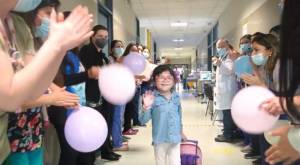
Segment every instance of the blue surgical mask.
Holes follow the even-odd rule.
[[[268,59],[269,58],[261,53],[258,54],[254,55],[251,56],[251,58],[252,60],[255,65],[260,66],[265,65],[267,63]]]
[[[48,18],[43,18],[40,26],[36,27],[35,33],[35,37],[38,37],[44,40],[47,39],[48,35],[49,35],[49,31],[50,21]]]
[[[114,48],[114,53],[115,57],[121,57],[123,55],[124,51],[124,49],[120,47],[121,48]]]
[[[26,12],[34,10],[41,2],[43,0],[18,0],[17,4],[16,5],[13,10],[13,11],[20,12]]]
[[[227,49],[225,48],[218,48],[217,51],[217,56],[221,58],[225,56],[227,53]]]
[[[252,51],[251,44],[247,43],[248,44],[241,44],[240,47],[240,51],[245,54],[247,54],[251,52]]]

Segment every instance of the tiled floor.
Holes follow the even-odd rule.
[[[240,147],[233,144],[223,143],[217,143],[213,141],[215,137],[220,131],[220,124],[218,123],[213,127],[209,117],[205,117],[205,112],[206,104],[202,104],[198,103],[196,99],[190,94],[184,93],[182,95],[183,119],[184,131],[188,138],[197,140],[199,141],[199,145],[203,153],[203,165],[251,165],[251,161],[243,159],[243,155],[240,151]],[[129,143],[130,151],[124,152],[119,153],[123,156],[119,161],[115,162],[106,162],[100,159],[101,158],[97,159],[97,165],[103,164],[108,165],[112,165],[116,164],[121,165],[153,165],[155,164],[153,152],[153,149],[151,145],[151,124],[149,124],[144,128],[139,128],[139,132],[137,136],[133,136]]]

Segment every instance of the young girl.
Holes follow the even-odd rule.
[[[182,116],[181,109],[180,96],[176,93],[175,88],[175,81],[176,77],[172,69],[167,65],[160,65],[154,69],[152,77],[154,82],[155,89],[153,92],[147,91],[143,96],[143,109],[139,117],[141,123],[144,124],[152,118],[152,134],[155,157],[157,165],[167,165],[167,163],[171,165],[181,165],[180,154],[180,142],[184,136],[182,132]]]

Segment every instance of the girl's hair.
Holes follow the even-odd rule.
[[[251,41],[252,34],[251,36],[251,34],[247,34],[243,36],[240,38],[240,43],[241,41],[241,40],[246,39],[250,41]]]
[[[176,79],[176,75],[172,68],[171,69],[170,65],[164,64],[165,65],[160,65],[156,67],[153,71],[151,80],[153,84],[154,83],[155,85],[155,78],[161,74],[162,73],[166,71],[168,71],[170,73],[174,80],[175,83]],[[173,87],[174,89],[174,86]]]
[[[272,53],[273,54],[269,57],[267,62],[265,66],[265,69],[269,77],[272,77],[273,71],[275,67],[277,59],[278,59],[279,53],[279,44],[277,39],[274,35],[270,34],[266,34],[258,32],[253,35],[251,39],[251,43],[253,44],[254,42],[265,47],[266,49],[271,51]]]
[[[300,76],[299,72],[300,68],[300,37],[299,39],[300,33],[300,1],[298,0],[286,0],[285,3],[281,23],[281,35],[280,40],[281,44],[280,46],[281,50],[280,63],[279,79],[280,79],[279,85],[280,87],[279,92],[280,96],[284,97],[286,101],[287,105],[287,110],[292,116],[298,120],[300,120],[300,114],[294,105],[293,98],[299,85],[300,81]],[[283,104],[283,100],[281,98],[281,104]]]
[[[127,56],[130,52],[131,48],[134,46],[136,46],[136,43],[129,43],[126,48],[123,54],[123,57]]]

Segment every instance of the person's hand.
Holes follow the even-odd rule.
[[[146,91],[145,94],[144,93],[142,98],[143,104],[143,109],[145,110],[149,110],[151,107],[154,101],[154,96],[152,91]]]
[[[265,111],[274,116],[277,116],[284,113],[284,112],[280,103],[280,98],[278,97],[274,97],[265,101],[260,105],[260,109],[264,110]]]
[[[220,66],[221,62],[221,60],[219,58],[215,57],[213,57],[212,60],[213,64],[217,66]]]
[[[290,126],[283,126],[271,132],[272,136],[280,136],[280,139],[277,145],[274,145],[269,148],[265,153],[266,157],[266,161],[272,165],[281,162],[283,162],[284,165],[290,165],[292,164],[299,159],[300,159],[300,153],[293,148],[289,142],[288,137],[288,132],[290,128]]]
[[[244,75],[243,73],[241,77],[243,81],[247,84],[252,85],[261,86],[265,87],[265,85],[259,77],[260,76],[254,75],[253,75],[245,73]]]
[[[88,71],[88,77],[91,79],[98,79],[100,71],[100,68],[96,66],[92,66]]]
[[[73,10],[66,20],[64,20],[64,17],[62,13],[58,13],[58,14],[53,10],[50,17],[50,31],[48,39],[49,40],[53,42],[58,46],[60,46],[60,47],[62,51],[66,51],[71,49],[79,45],[85,41],[92,36],[93,32],[91,30],[91,25],[93,21],[92,19],[92,15],[90,15],[87,7],[84,7],[80,5],[73,9]]]
[[[135,79],[136,85],[141,85],[143,81],[141,80],[143,79]]]
[[[55,90],[50,94],[49,94],[51,101],[50,100],[51,105],[57,106],[61,106],[70,108],[74,108],[78,107],[79,103],[79,97],[75,94],[68,92],[63,88],[59,89],[61,90]]]

